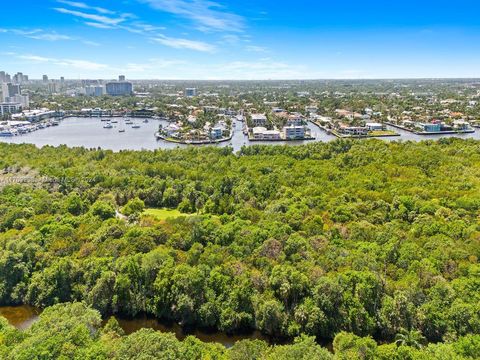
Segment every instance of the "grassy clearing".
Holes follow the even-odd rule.
[[[191,214],[182,213],[176,209],[167,209],[163,208],[163,209],[148,208],[144,210],[143,214],[154,217],[155,218],[159,220],[163,220],[169,218],[174,218],[182,216],[191,216]]]
[[[371,131],[369,132],[369,136],[393,136],[398,134],[394,131],[390,130],[382,130],[384,131],[378,130],[374,130],[376,131]]]

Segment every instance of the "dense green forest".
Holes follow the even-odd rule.
[[[165,151],[111,151],[0,144],[0,305],[29,304],[46,309],[39,322],[23,333],[0,321],[0,354],[7,359],[72,359],[135,358],[196,359],[328,359],[333,356],[315,342],[334,338],[333,348],[336,359],[479,359],[480,352],[480,141],[445,139],[434,142],[339,141],[298,146],[256,146],[243,148],[238,155],[228,148],[207,147]],[[287,341],[290,345],[271,346],[261,341],[241,341],[228,351],[219,345],[205,344],[191,337],[181,343],[172,336],[146,329],[125,337],[113,319],[102,328],[99,317],[115,314],[134,316],[143,312],[187,326],[237,333],[257,329],[276,340]],[[145,208],[173,208],[189,216],[160,218],[144,213]]]

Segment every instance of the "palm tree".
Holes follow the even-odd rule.
[[[396,334],[395,339],[395,344],[398,346],[410,346],[419,349],[422,347],[425,341],[425,338],[422,333],[418,330],[412,330],[400,329],[400,332]]]

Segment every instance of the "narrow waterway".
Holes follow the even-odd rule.
[[[214,342],[219,343],[227,347],[231,347],[238,341],[246,339],[259,339],[269,342],[272,340],[257,331],[246,334],[238,335],[228,335],[223,332],[214,331],[210,332],[198,330],[187,331],[177,324],[170,324],[155,318],[144,315],[133,318],[124,318],[119,316],[115,316],[120,326],[124,330],[127,335],[144,328],[148,328],[165,333],[174,333],[177,339],[182,340],[191,334],[204,342]],[[38,320],[41,313],[40,309],[27,305],[22,305],[18,306],[0,306],[0,315],[6,318],[10,324],[21,330],[28,329],[34,322]],[[108,316],[103,322],[105,323],[108,319]]]
[[[47,145],[57,146],[66,145],[70,147],[101,148],[115,151],[126,150],[145,150],[182,148],[194,145],[179,144],[161,140],[157,140],[155,136],[160,124],[164,126],[168,124],[165,120],[150,119],[145,123],[140,119],[130,119],[134,124],[138,124],[141,128],[135,128],[125,123],[127,119],[123,118],[116,119],[117,123],[113,124],[113,128],[109,129],[103,128],[104,122],[99,118],[70,117],[62,121],[59,126],[53,126],[22,135],[11,137],[0,137],[0,141],[11,143],[29,143],[41,147]],[[277,141],[273,142],[249,141],[242,131],[243,122],[236,121],[235,131],[231,140],[214,145],[220,147],[231,146],[236,152],[243,146],[249,146],[259,144],[280,145],[284,144],[293,145],[300,145],[316,141],[325,142],[336,140],[335,136],[328,134],[312,123],[307,124],[315,140],[301,141]],[[480,139],[480,130],[470,134],[430,135],[426,136],[418,135],[404,130],[388,127],[402,136],[380,138],[387,141],[417,141],[447,137],[471,138]],[[120,128],[125,132],[119,132]]]

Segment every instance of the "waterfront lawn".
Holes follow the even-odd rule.
[[[398,134],[394,131],[390,130],[375,130],[369,132],[369,136],[375,137],[376,136],[393,136]]]
[[[169,218],[174,218],[182,216],[191,216],[191,214],[189,214],[183,213],[176,209],[168,209],[164,208],[160,209],[152,208],[148,208],[144,210],[143,214],[146,215],[151,216],[157,219],[158,220],[163,220]]]

